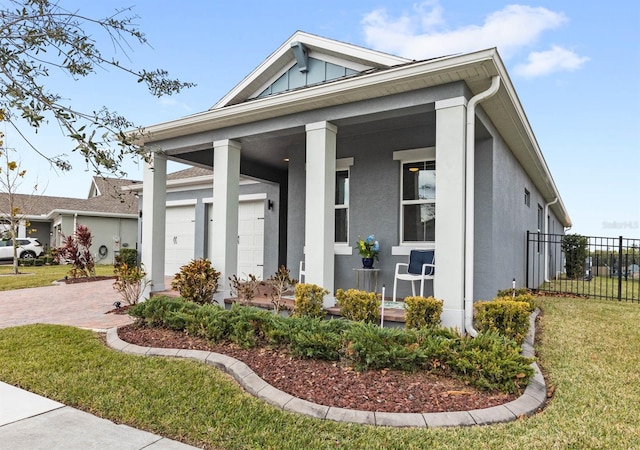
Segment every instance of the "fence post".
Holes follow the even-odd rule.
[[[621,301],[622,297],[622,251],[623,237],[619,235],[618,256],[618,265],[617,269],[618,273],[618,300]]]
[[[530,244],[530,232],[528,229],[526,232],[526,261],[525,280],[525,284],[526,288],[529,288],[529,264],[530,256],[529,252]]]

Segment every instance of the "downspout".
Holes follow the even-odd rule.
[[[549,241],[548,237],[549,231],[549,222],[548,218],[549,212],[549,207],[554,204],[558,201],[558,197],[556,197],[550,202],[545,204],[544,211],[544,232],[545,236],[544,259],[544,278],[545,282],[549,282],[548,264],[549,260]]]
[[[465,234],[464,257],[465,261],[464,268],[464,302],[465,330],[474,338],[478,333],[473,326],[474,260],[474,210],[475,156],[475,108],[481,102],[490,98],[497,93],[500,86],[500,77],[497,75],[492,77],[491,85],[487,90],[476,95],[470,99],[467,106],[466,135],[465,196]]]

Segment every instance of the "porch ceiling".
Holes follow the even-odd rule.
[[[306,135],[303,125],[289,129],[268,133],[245,136],[236,139],[242,146],[242,160],[275,169],[287,170],[287,160],[293,151],[306,147]],[[341,139],[356,136],[395,130],[407,129],[422,126],[429,120],[425,115],[433,112],[420,111],[409,115],[389,117],[379,115],[375,117],[359,118],[353,117],[331,121],[338,127],[338,146]],[[212,167],[212,149],[209,145],[208,148],[186,152],[168,152],[170,159],[189,164]]]

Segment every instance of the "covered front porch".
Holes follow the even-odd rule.
[[[213,168],[215,173],[212,187],[213,207],[213,232],[210,237],[208,253],[214,267],[222,273],[219,300],[229,297],[229,277],[237,273],[238,185],[241,176],[278,184],[280,197],[265,199],[265,212],[278,215],[279,229],[278,234],[265,236],[265,247],[272,246],[277,257],[265,262],[265,278],[284,264],[297,279],[300,260],[305,262],[305,282],[319,285],[333,293],[337,288],[355,288],[356,268],[361,267],[360,257],[354,247],[358,237],[374,234],[380,243],[378,293],[384,284],[390,293],[396,262],[407,262],[410,250],[416,248],[435,248],[437,255],[437,276],[425,293],[445,301],[442,324],[464,329],[465,143],[467,92],[464,82],[364,101],[208,130],[155,141],[146,145],[154,151],[152,161],[145,168],[142,214],[142,261],[152,280],[154,291],[164,291],[166,160]],[[410,286],[401,284],[400,296],[410,295]],[[325,307],[333,307],[334,299],[331,293],[325,300]],[[482,127],[480,137],[485,140],[489,133]],[[435,173],[437,177],[437,202],[435,194]],[[430,179],[428,187],[418,184]]]

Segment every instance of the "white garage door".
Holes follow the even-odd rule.
[[[195,252],[194,248],[195,244],[195,209],[193,205],[188,205],[184,206],[175,206],[167,207],[166,212],[165,257],[165,275],[173,275],[179,272],[181,266],[189,263],[194,257]]]
[[[264,200],[258,200],[256,201],[244,201],[239,203],[238,242],[238,264],[236,275],[240,278],[245,278],[249,274],[256,275],[259,279],[263,279],[264,245]],[[213,236],[212,225],[212,220],[209,220],[209,236]],[[209,218],[212,218],[212,204],[209,207]]]

